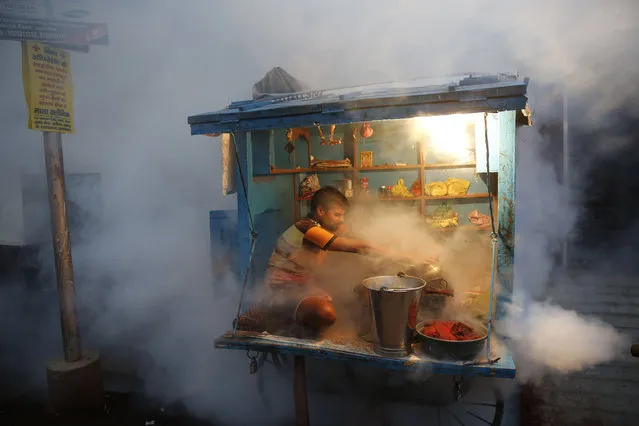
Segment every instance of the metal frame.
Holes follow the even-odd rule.
[[[320,341],[305,339],[300,339],[242,331],[238,331],[234,337],[231,333],[227,333],[214,341],[216,348],[242,350],[253,350],[267,352],[275,352],[297,356],[308,356],[319,359],[327,359],[339,361],[375,363],[391,370],[420,370],[427,369],[435,374],[439,374],[504,378],[514,378],[516,373],[515,366],[510,353],[505,349],[501,351],[499,360],[491,364],[483,364],[458,361],[441,361],[419,354],[415,354],[402,358],[389,358],[381,356],[375,353],[372,348],[355,348],[342,344],[338,344],[328,341]]]
[[[497,179],[498,183],[498,262],[497,267],[498,281],[501,289],[496,298],[496,320],[504,319],[506,307],[510,302],[513,290],[514,266],[515,220],[516,166],[516,126],[514,115],[511,120],[505,120],[500,123],[501,132],[512,132],[512,138],[500,138],[499,151],[500,162]],[[505,139],[511,143],[504,143]],[[491,294],[491,301],[494,294]]]

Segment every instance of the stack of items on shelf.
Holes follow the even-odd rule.
[[[438,181],[430,183],[426,185],[426,194],[429,196],[444,196],[448,195],[453,196],[457,196],[466,195],[468,190],[470,186],[470,181],[464,179],[454,178],[449,178],[444,182]]]
[[[426,216],[426,222],[434,228],[440,229],[453,227],[457,227],[459,222],[458,218],[459,216],[450,205],[446,204],[439,207],[430,215]]]

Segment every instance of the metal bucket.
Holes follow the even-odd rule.
[[[421,292],[425,285],[425,281],[419,278],[400,274],[396,276],[380,276],[368,278],[362,281],[362,284],[368,291],[376,335],[375,351],[380,355],[392,357],[402,357],[408,355],[413,337]]]

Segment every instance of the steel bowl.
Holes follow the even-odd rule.
[[[407,275],[421,278],[428,283],[428,282],[441,280],[443,277],[441,266],[437,265],[423,265],[405,264],[400,266]]]
[[[453,341],[435,338],[426,335],[421,332],[425,324],[432,321],[423,321],[417,324],[415,332],[417,336],[419,349],[424,353],[438,359],[465,360],[472,360],[484,349],[487,336],[487,329],[474,330],[484,336],[477,339],[464,341]]]
[[[442,270],[440,265],[427,265],[424,269],[422,276],[423,279],[428,282],[430,281],[442,279],[443,275]]]

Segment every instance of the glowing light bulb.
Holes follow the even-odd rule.
[[[426,149],[432,151],[436,157],[458,160],[468,160],[470,155],[474,148],[474,126],[477,121],[477,114],[454,114],[453,115],[426,117],[418,117],[414,119],[416,130],[420,135],[420,139],[426,144]]]

